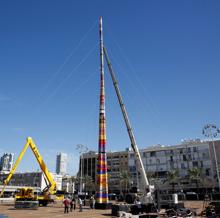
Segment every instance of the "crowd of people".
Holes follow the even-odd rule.
[[[68,213],[74,211],[72,210],[76,210],[76,206],[78,203],[79,212],[82,212],[83,210],[83,201],[80,197],[76,198],[75,197],[71,198],[70,197],[66,197],[63,202],[64,206],[64,213]],[[95,209],[95,197],[92,195],[90,198],[90,207],[91,209]],[[84,200],[84,204],[85,206],[85,202]]]

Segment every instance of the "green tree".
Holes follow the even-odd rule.
[[[166,178],[164,183],[167,182],[171,184],[172,188],[172,191],[174,194],[175,190],[175,186],[177,182],[178,184],[179,180],[179,174],[178,170],[172,170],[167,173],[167,178]]]
[[[150,171],[146,171],[146,175],[148,180],[151,185],[152,185],[158,182],[158,179],[155,172]]]
[[[125,191],[126,193],[130,187],[130,179],[131,177],[130,172],[129,172],[125,170],[123,171],[121,171],[119,176],[120,180],[120,183],[121,189]]]
[[[95,191],[95,183],[93,181],[91,176],[86,175],[83,179],[84,187],[84,191],[89,193]]]
[[[188,172],[189,176],[189,180],[193,182],[194,183],[195,183],[197,191],[198,194],[199,181],[200,182],[201,182],[202,176],[202,170],[199,168],[191,168],[193,169],[189,169]]]

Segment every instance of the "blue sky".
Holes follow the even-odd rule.
[[[92,150],[97,150],[98,142],[99,74],[98,17],[103,15],[104,41],[118,79],[120,87],[137,141],[139,147],[142,148],[159,143],[167,145],[180,143],[181,139],[192,138],[202,138],[202,128],[207,123],[214,123],[220,127],[220,100],[219,86],[220,82],[220,1],[159,0],[119,1],[84,0],[68,1],[49,0],[32,1],[21,0],[19,1],[0,1],[0,118],[0,155],[4,152],[13,152],[17,156],[24,144],[26,136],[32,136],[36,143],[50,171],[55,171],[55,160],[57,152],[65,152],[69,154],[69,163],[68,170],[70,174],[75,174],[78,167],[78,152],[76,148],[76,144],[85,144]],[[107,143],[107,150],[115,151],[123,150],[130,145],[129,140],[109,74],[105,64],[106,94]],[[39,168],[32,154],[28,151],[18,170],[27,170],[31,171]]]

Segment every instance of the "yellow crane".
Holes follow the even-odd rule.
[[[62,200],[63,199],[63,195],[55,195],[57,191],[56,184],[56,183],[53,178],[41,156],[37,148],[37,147],[31,137],[27,137],[27,141],[22,150],[20,154],[12,168],[8,176],[4,181],[4,185],[2,190],[0,194],[0,198],[3,195],[5,188],[9,182],[20,162],[28,147],[30,147],[36,158],[40,167],[46,178],[48,183],[47,187],[44,189],[42,194],[38,195],[39,196],[34,195],[33,188],[20,188],[17,193],[15,197],[16,199],[15,204],[17,200],[18,202],[24,201],[37,201],[44,206],[46,206],[49,202],[55,200],[53,199],[58,199]]]

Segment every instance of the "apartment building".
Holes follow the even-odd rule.
[[[66,175],[62,178],[62,190],[68,193],[73,194],[75,191],[75,186],[76,178],[72,176]]]
[[[201,170],[202,178],[198,183],[200,189],[208,188],[209,189],[218,188],[218,180],[216,162],[219,166],[220,154],[220,140],[210,141],[202,141],[198,139],[194,140],[184,140],[181,144],[170,146],[158,145],[139,150],[141,155],[145,170],[151,183],[161,190],[168,190],[172,188],[172,185],[169,181],[168,174],[172,171],[177,171],[178,178],[175,184],[175,190],[192,190],[196,188],[196,183],[190,180],[189,169],[199,168]],[[107,152],[107,162],[108,170],[109,192],[119,192],[121,188],[121,179],[120,175],[122,171],[126,171],[130,173],[129,186],[140,187],[140,173],[138,170],[138,164],[136,161],[134,152],[128,149],[125,151]],[[93,152],[89,152],[81,155],[81,158],[83,167],[81,172],[81,166],[79,172],[84,176],[88,175],[92,177],[93,181],[96,181],[97,163],[97,153]],[[216,156],[214,152],[213,145],[215,146]]]
[[[196,188],[196,184],[189,180],[189,169],[199,168],[203,177],[203,181],[199,181],[199,188],[210,188],[218,187],[217,171],[215,161],[212,142],[209,141],[191,140],[189,141],[185,141],[179,145],[171,146],[166,146],[158,145],[147,148],[140,151],[143,163],[146,171],[151,182],[156,184],[160,189],[164,190],[171,189],[171,183],[170,185],[167,177],[169,172],[174,170],[178,172],[179,181],[176,182],[176,190],[183,190]],[[133,182],[138,186],[137,181],[136,161],[133,152],[130,152],[129,157],[129,169],[131,173]],[[217,160],[219,159],[220,153],[219,147],[220,141],[215,141],[214,144],[216,148]]]

